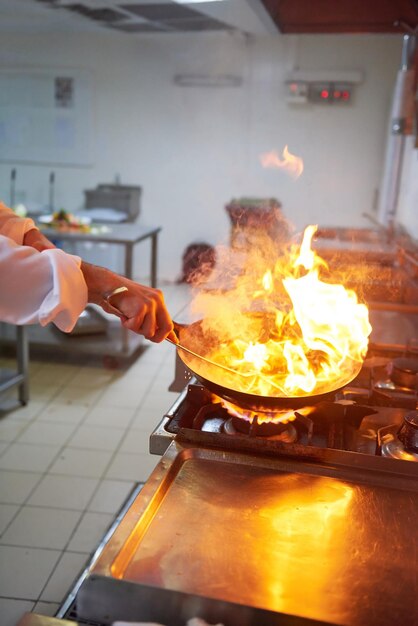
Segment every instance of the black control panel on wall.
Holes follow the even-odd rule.
[[[288,103],[301,104],[306,103],[323,104],[346,105],[352,102],[354,94],[354,84],[341,82],[317,81],[313,82],[301,81],[289,81],[287,84],[287,99]]]
[[[347,104],[351,102],[352,98],[353,86],[349,84],[339,83],[313,83],[309,85],[308,94],[308,99],[310,102],[336,104]]]

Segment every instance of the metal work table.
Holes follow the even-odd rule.
[[[118,245],[125,247],[124,274],[127,278],[133,279],[133,250],[135,245],[148,239],[151,239],[150,278],[150,283],[152,287],[157,287],[157,267],[158,235],[161,230],[159,226],[150,227],[139,225],[135,223],[124,223],[122,224],[92,224],[92,230],[89,232],[75,231],[63,231],[41,225],[42,231],[47,238],[56,240],[72,242],[84,242],[105,243]]]

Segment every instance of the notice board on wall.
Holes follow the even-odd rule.
[[[41,68],[32,69],[0,68],[0,161],[42,164],[57,164],[79,166],[88,166],[92,164],[92,82],[90,73],[84,70]]]

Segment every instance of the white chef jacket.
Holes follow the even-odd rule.
[[[87,286],[80,268],[82,259],[58,249],[51,249],[40,252],[31,247],[23,245],[25,233],[36,227],[32,219],[17,217],[13,211],[0,202],[0,320],[19,325],[39,323],[43,326],[52,321],[61,331],[68,332],[72,330],[79,316],[87,304]]]

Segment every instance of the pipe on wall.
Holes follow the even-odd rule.
[[[405,137],[413,133],[414,123],[415,75],[414,62],[417,34],[404,34],[400,69],[398,70],[392,102],[389,128],[382,179],[380,189],[378,208],[378,221],[392,233],[397,210],[402,167],[402,163],[405,141]]]

